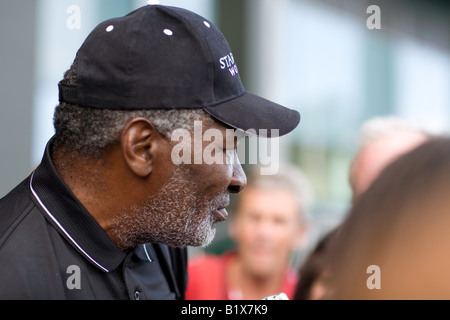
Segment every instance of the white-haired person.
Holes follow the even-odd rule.
[[[410,121],[396,116],[380,116],[368,119],[361,126],[358,138],[357,151],[351,163],[349,178],[354,202],[364,193],[387,166],[401,156],[418,147],[430,139],[432,135]],[[320,299],[331,292],[330,281],[330,262],[327,258],[331,253],[330,245],[341,227],[337,226],[324,235],[301,266],[300,270],[302,277],[299,282],[294,298],[299,300]]]
[[[385,167],[401,155],[406,153],[417,147],[429,139],[431,134],[427,132],[410,121],[394,116],[380,116],[371,118],[362,124],[359,135],[358,148],[356,154],[351,163],[349,179],[354,199],[365,191]]]

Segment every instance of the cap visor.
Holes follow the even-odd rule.
[[[296,128],[300,121],[300,112],[290,109],[250,93],[246,92],[245,94],[237,98],[209,107],[203,109],[216,119],[233,128],[242,130],[249,134],[255,134],[264,137],[277,137],[282,136],[290,132]]]

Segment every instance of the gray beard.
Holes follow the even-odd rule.
[[[120,221],[116,221],[111,231],[115,237],[117,247],[126,248],[145,243],[162,243],[174,247],[185,247],[190,246],[205,247],[209,245],[215,237],[217,220],[214,211],[228,203],[228,193],[224,191],[212,199],[206,199],[196,192],[197,187],[181,167],[175,169],[173,175],[163,187],[158,194],[148,198],[145,204],[139,207],[133,207],[130,213],[124,213],[120,215]]]

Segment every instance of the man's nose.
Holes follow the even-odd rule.
[[[246,186],[247,182],[246,174],[245,173],[239,161],[236,156],[236,160],[233,165],[233,172],[232,177],[230,183],[228,187],[228,192],[231,193],[236,194],[242,192]]]

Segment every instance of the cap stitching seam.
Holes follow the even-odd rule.
[[[176,12],[169,10],[164,10],[164,7],[160,7],[157,9],[163,9],[163,11],[167,14],[174,16],[184,22],[191,32],[193,34],[195,34],[196,39],[198,39],[201,46],[203,50],[208,52],[209,58],[205,57],[208,63],[209,69],[209,80],[214,83],[213,84],[213,88],[212,92],[213,94],[213,98],[215,98],[215,90],[214,92],[215,84],[215,76],[214,63],[211,50],[206,40],[199,36],[198,27],[192,23],[187,19],[186,19],[181,15]]]

